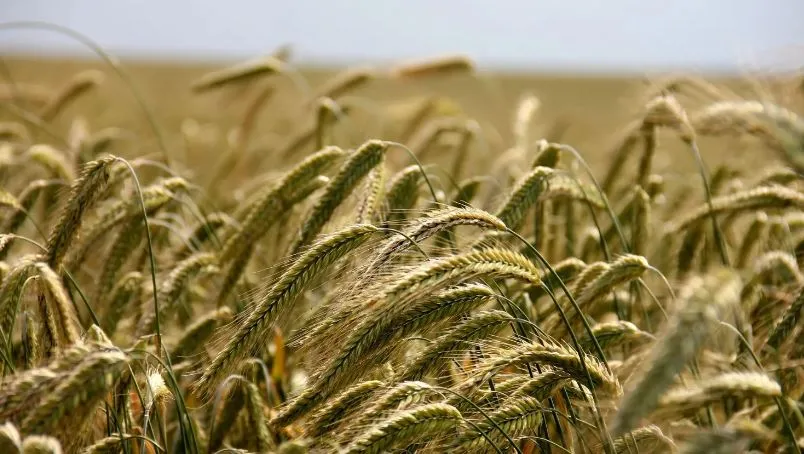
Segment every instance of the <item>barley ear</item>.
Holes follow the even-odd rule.
[[[657,405],[661,396],[685,365],[694,358],[703,341],[709,336],[709,322],[718,319],[720,313],[729,307],[739,303],[739,294],[742,283],[738,276],[727,270],[720,270],[716,273],[702,278],[696,276],[689,281],[679,296],[684,305],[681,311],[677,314],[667,332],[657,342],[651,351],[647,369],[633,387],[624,397],[615,416],[611,429],[612,436],[617,437],[631,430],[639,420]]]
[[[47,262],[51,269],[58,269],[70,243],[80,227],[84,213],[96,200],[108,180],[110,168],[115,161],[116,157],[111,156],[90,162],[83,166],[80,176],[71,186],[70,196],[60,215],[58,222],[54,225],[47,242]]]

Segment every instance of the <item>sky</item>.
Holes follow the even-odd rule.
[[[0,0],[0,52],[35,52],[47,54],[86,54],[85,48],[66,37],[47,30],[19,28],[17,21],[44,21],[67,27],[86,35],[112,54],[122,57],[197,60],[237,60],[265,54],[284,44],[292,44],[296,60],[304,63],[337,64],[371,63],[454,53],[468,54],[482,67],[497,69],[561,71],[632,71],[676,69],[725,72],[801,68],[804,64],[804,0],[339,0],[253,0]]]

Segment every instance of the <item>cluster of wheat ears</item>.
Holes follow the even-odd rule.
[[[65,132],[52,123],[104,81],[98,72],[82,72],[51,92],[12,82],[1,88],[4,122],[0,123],[0,369],[0,449],[3,453],[472,452],[686,453],[799,452],[804,444],[804,348],[802,252],[804,248],[804,119],[777,104],[724,98],[687,112],[675,94],[682,89],[716,94],[713,86],[689,77],[663,82],[616,144],[603,178],[596,179],[578,150],[537,133],[539,100],[528,95],[513,109],[512,144],[484,149],[484,129],[473,119],[444,113],[434,101],[423,102],[403,117],[373,111],[396,128],[393,137],[349,142],[336,132],[354,109],[367,108],[353,92],[381,77],[410,81],[473,73],[473,63],[459,56],[382,68],[352,68],[312,90],[280,53],[206,74],[189,87],[200,96],[250,95],[246,115],[232,132],[209,181],[192,181],[192,164],[171,162],[171,154],[123,158],[112,153],[123,135],[117,128],[92,132],[81,117]],[[741,135],[777,163],[746,175],[725,164],[709,172],[697,146],[701,137]],[[688,186],[669,184],[653,170],[660,132],[673,138],[699,165]],[[267,157],[247,153],[258,111],[279,108],[300,118]],[[215,186],[256,157],[273,162],[271,171],[237,177],[239,191],[216,191]],[[293,82],[282,105],[270,106],[280,79]],[[491,166],[472,165],[472,152],[494,156]]]

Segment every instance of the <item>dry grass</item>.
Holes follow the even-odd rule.
[[[10,80],[0,87],[0,424],[2,452],[165,453],[267,452],[605,452],[800,452],[804,431],[803,340],[804,184],[804,127],[799,115],[804,95],[781,80],[767,81],[765,97],[752,96],[743,82],[674,77],[649,84],[633,80],[534,78],[478,74],[474,63],[458,55],[336,72],[297,71],[288,49],[225,68],[130,66],[150,111],[137,110],[130,86],[98,64],[7,59]]]

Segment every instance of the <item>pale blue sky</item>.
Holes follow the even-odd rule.
[[[298,62],[352,63],[426,56],[434,54],[460,52],[473,57],[482,67],[542,70],[602,70],[606,71],[666,69],[711,70],[739,70],[800,68],[804,59],[804,0],[467,0],[269,0],[257,1],[235,0],[0,0],[0,21],[41,20],[68,26],[91,37],[112,53],[122,56],[201,59],[214,58],[241,59],[265,53],[286,42],[294,45]],[[81,52],[81,48],[63,37],[45,31],[0,30],[0,51]]]

